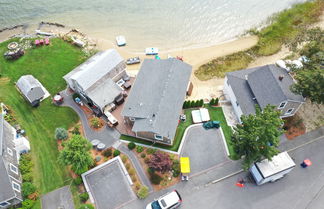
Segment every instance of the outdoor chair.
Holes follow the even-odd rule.
[[[38,39],[35,40],[35,44],[37,47],[40,43]]]
[[[47,37],[45,40],[45,45],[49,45],[50,43],[50,41]]]
[[[39,42],[40,45],[43,45],[44,44],[44,40],[42,39],[40,39]]]

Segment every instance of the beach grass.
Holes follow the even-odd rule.
[[[68,184],[72,181],[65,166],[61,166],[57,161],[58,153],[57,144],[54,138],[54,130],[58,127],[68,128],[74,125],[79,120],[78,116],[72,109],[65,107],[58,107],[52,104],[50,97],[41,102],[40,106],[36,108],[31,107],[18,92],[14,84],[22,75],[31,74],[37,78],[52,95],[65,88],[66,85],[62,76],[84,61],[86,57],[81,50],[67,43],[60,39],[51,39],[51,46],[44,46],[33,49],[28,49],[23,57],[15,61],[6,61],[2,55],[0,58],[0,101],[4,102],[13,112],[14,116],[23,129],[25,130],[31,146],[31,153],[34,165],[33,173],[34,177],[34,181],[41,195]],[[0,54],[2,54],[7,50],[6,48],[9,41],[0,43]],[[40,204],[38,201],[33,208],[40,208]]]
[[[269,19],[270,24],[260,30],[253,29],[253,34],[258,36],[258,41],[256,45],[247,50],[235,53],[215,59],[199,67],[195,74],[199,80],[208,80],[214,77],[224,77],[227,72],[243,69],[247,67],[256,57],[272,55],[278,52],[282,47],[285,44],[289,45],[289,43],[293,42],[299,34],[304,33],[308,26],[318,21],[324,9],[324,1],[320,0],[316,0],[314,1],[310,1],[292,6],[291,8],[278,13],[273,16]]]

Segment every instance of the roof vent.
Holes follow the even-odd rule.
[[[280,75],[279,78],[280,81],[282,81],[284,77],[283,75]]]
[[[141,106],[143,106],[143,103],[138,104]]]

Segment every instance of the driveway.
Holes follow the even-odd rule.
[[[186,157],[190,157],[191,175],[197,175],[200,173],[216,167],[221,165],[229,160],[226,154],[225,148],[220,129],[212,129],[206,130],[200,125],[198,126],[194,126],[189,129],[187,133],[183,147],[180,155]]]
[[[53,191],[46,194],[41,197],[41,203],[42,209],[56,209],[60,208],[69,209],[74,209],[74,205],[71,192],[70,193],[70,188],[69,186],[65,186],[63,187]]]

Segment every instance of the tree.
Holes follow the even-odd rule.
[[[190,108],[196,107],[195,106],[195,101],[193,99],[190,103]]]
[[[68,131],[66,129],[62,128],[56,128],[55,131],[55,138],[58,140],[64,140],[68,138]]]
[[[148,166],[153,169],[157,171],[159,171],[163,173],[167,171],[170,171],[172,166],[172,162],[169,155],[165,153],[163,153],[159,151],[156,152],[156,153],[152,155],[148,163]]]
[[[79,175],[83,173],[88,170],[91,165],[93,165],[93,161],[89,152],[92,146],[88,141],[88,140],[83,137],[80,135],[73,135],[71,139],[64,143],[63,144],[64,148],[63,149],[60,153],[58,158],[60,163],[64,165],[70,165],[72,169],[75,173]]]
[[[219,102],[219,98],[217,98],[214,100],[214,104],[212,104],[217,106]]]
[[[129,142],[131,143],[128,143],[128,146],[129,150],[133,150],[136,146],[137,145],[133,142]]]
[[[203,99],[199,100],[199,106],[202,107],[204,103]]]
[[[213,105],[215,101],[215,100],[216,99],[212,98],[209,103],[211,105]]]
[[[324,70],[319,68],[314,68],[307,70],[303,70],[297,71],[295,77],[294,77],[297,82],[291,86],[291,90],[296,93],[300,94],[304,97],[308,97],[311,101],[320,104],[324,104]]]
[[[283,132],[281,128],[283,123],[282,119],[280,119],[280,112],[275,110],[273,106],[267,105],[262,112],[258,106],[256,106],[256,115],[252,114],[247,116],[241,116],[242,124],[238,125],[234,128],[234,132],[231,140],[234,150],[239,157],[244,157],[243,168],[246,170],[255,162],[261,161],[264,158],[271,160],[272,157],[278,153],[279,137]]]

